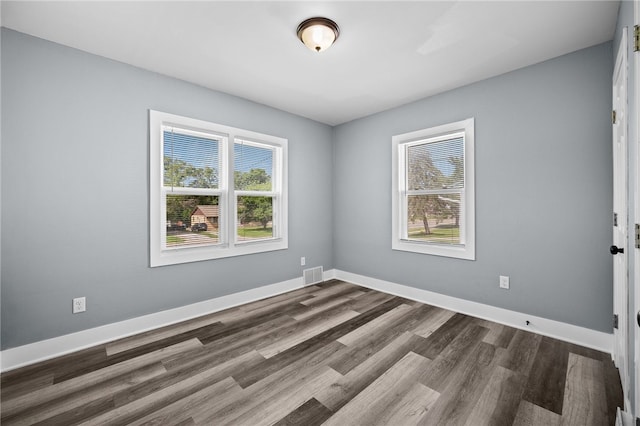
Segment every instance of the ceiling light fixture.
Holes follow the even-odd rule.
[[[339,29],[336,23],[329,19],[322,17],[314,17],[304,21],[298,26],[297,33],[298,38],[310,49],[317,52],[321,52],[329,48],[339,36]]]

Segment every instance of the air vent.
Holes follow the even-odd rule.
[[[318,283],[323,281],[323,266],[303,270],[303,275],[304,285],[308,285]]]

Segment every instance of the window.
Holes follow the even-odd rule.
[[[474,118],[466,120],[395,136],[392,139],[393,174],[392,217],[393,222],[392,249],[464,259],[475,260],[474,132]]]
[[[283,249],[287,249],[287,140],[280,138],[156,111],[150,111],[150,263],[152,267]]]

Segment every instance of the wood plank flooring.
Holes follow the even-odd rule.
[[[545,425],[614,425],[616,409],[623,401],[618,374],[608,354],[342,282],[333,280],[103,345],[5,373],[0,378],[1,425],[305,425]]]

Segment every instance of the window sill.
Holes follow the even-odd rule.
[[[212,246],[206,247],[184,248],[177,250],[163,250],[155,253],[151,253],[150,266],[154,267],[186,263],[247,255],[288,249],[288,242],[281,238],[276,240],[248,242],[239,243],[231,248],[228,246]]]
[[[431,244],[420,242],[415,242],[407,240],[395,240],[392,244],[392,249],[395,250],[431,255],[475,261],[475,248],[463,245],[453,245]]]

